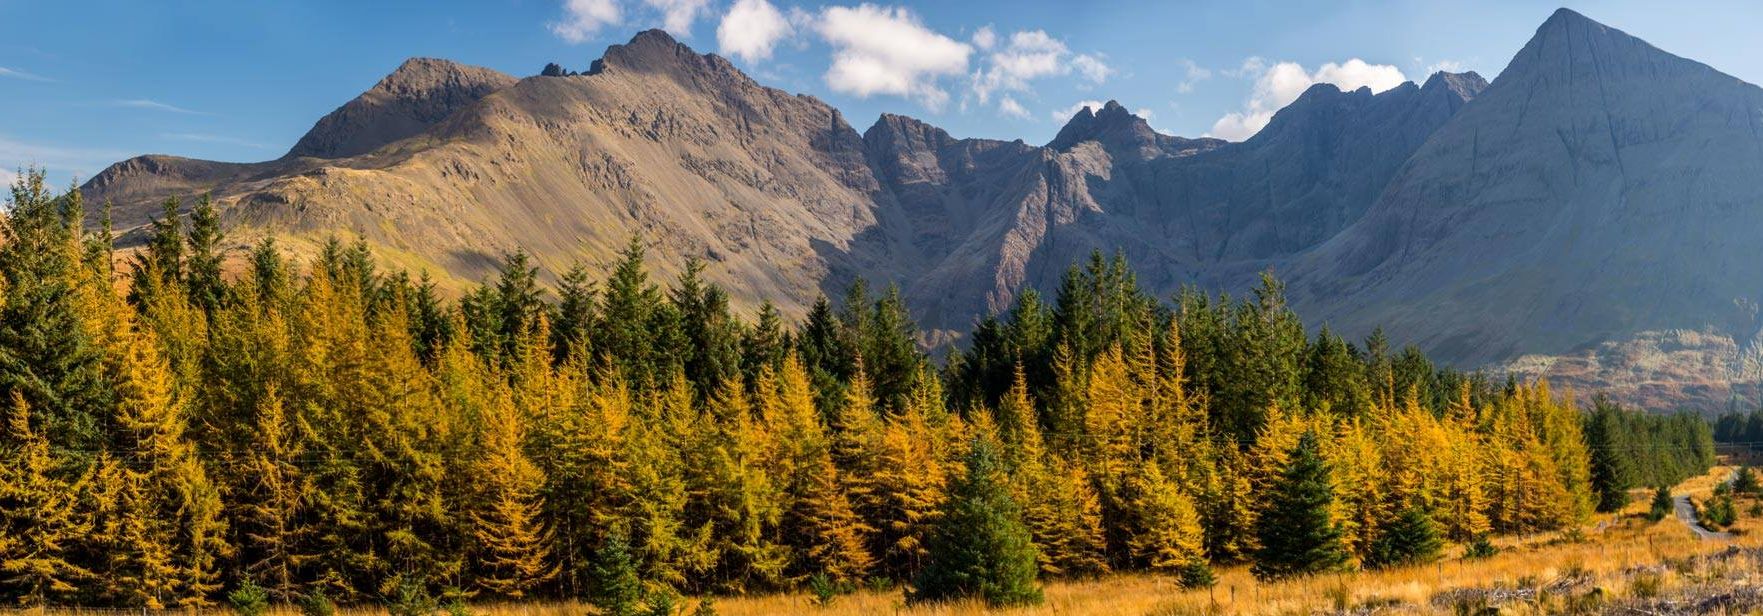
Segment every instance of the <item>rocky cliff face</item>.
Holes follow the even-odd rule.
[[[1377,325],[1463,366],[1497,363],[1570,381],[1623,378],[1656,363],[1726,362],[1735,381],[1759,373],[1759,301],[1763,245],[1749,240],[1763,226],[1759,89],[1564,10],[1550,18],[1492,86],[1475,74],[1440,74],[1378,94],[1317,85],[1279,113],[1262,132],[1242,143],[1163,136],[1117,103],[1080,111],[1048,145],[960,138],[916,119],[886,114],[861,134],[821,100],[761,86],[721,57],[697,53],[655,30],[608,49],[587,73],[520,79],[440,61],[413,60],[323,120],[282,160],[242,166],[151,155],[117,164],[86,185],[92,199],[114,199],[130,221],[166,196],[212,189],[236,238],[275,233],[298,249],[335,234],[362,236],[396,267],[427,268],[451,285],[491,275],[501,252],[524,248],[553,274],[576,260],[605,264],[633,232],[646,238],[663,277],[692,256],[745,308],[768,298],[797,315],[820,293],[835,294],[854,277],[901,284],[935,343],[967,329],[978,315],[1007,308],[1024,288],[1052,289],[1067,266],[1094,251],[1126,253],[1147,288],[1166,293],[1186,283],[1236,290],[1270,266],[1287,278],[1303,314],[1357,336]],[[1751,389],[1699,385],[1655,397],[1705,398]]]

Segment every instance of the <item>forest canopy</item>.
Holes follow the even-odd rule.
[[[54,194],[31,172],[14,185],[0,247],[0,598],[22,605],[207,606],[240,586],[263,587],[275,601],[383,602],[414,595],[507,600],[582,596],[614,604],[667,601],[671,593],[712,594],[899,583],[918,601],[977,594],[1000,604],[1039,600],[1036,580],[1127,571],[1165,572],[1187,586],[1209,585],[1213,565],[1254,561],[1266,576],[1299,575],[1388,561],[1394,539],[1429,533],[1454,541],[1565,528],[1636,488],[1702,472],[1712,461],[1706,424],[1606,408],[1583,414],[1569,393],[1437,367],[1415,348],[1393,351],[1381,332],[1356,345],[1325,328],[1310,337],[1271,274],[1245,299],[1187,291],[1166,301],[1141,291],[1126,261],[1097,255],[1071,269],[1049,301],[1029,290],[1007,312],[978,321],[965,348],[940,363],[927,356],[897,287],[876,292],[859,280],[838,302],[822,298],[798,325],[767,305],[750,317],[738,314],[696,261],[666,285],[648,277],[642,239],[634,238],[605,276],[578,265],[548,289],[527,255],[508,254],[500,274],[454,302],[425,277],[381,270],[365,244],[332,240],[312,262],[293,262],[269,239],[252,249],[244,272],[224,272],[221,223],[213,204],[168,202],[125,267],[114,267],[109,220],[89,226],[78,191]],[[1669,464],[1605,454],[1650,451]],[[1307,532],[1285,533],[1272,520],[1296,520]],[[1274,502],[1308,509],[1269,515]]]

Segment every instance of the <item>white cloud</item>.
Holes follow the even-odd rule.
[[[1369,64],[1356,57],[1340,64],[1326,63],[1312,74],[1295,62],[1282,62],[1269,66],[1259,58],[1251,57],[1235,74],[1242,76],[1256,75],[1253,91],[1243,110],[1229,113],[1217,120],[1208,135],[1234,141],[1244,140],[1254,135],[1270,121],[1275,112],[1297,99],[1306,90],[1317,83],[1329,83],[1347,91],[1368,87],[1374,93],[1385,91],[1406,81],[1406,77],[1394,66]]]
[[[1008,116],[1016,117],[1022,119],[1029,119],[1032,114],[1019,103],[1010,96],[1006,95],[1001,98],[999,102],[999,111]]]
[[[720,49],[726,54],[754,63],[770,58],[777,43],[793,33],[793,28],[790,22],[776,7],[766,0],[737,0],[722,20],[717,29],[717,38]]]
[[[563,20],[550,24],[551,31],[568,43],[579,44],[592,38],[604,27],[622,22],[622,12],[616,0],[566,0],[564,4],[565,15]]]
[[[111,106],[140,109],[186,114],[204,115],[204,112],[196,111],[149,99],[112,100]]]
[[[5,193],[5,190],[14,185],[18,178],[18,175],[10,169],[0,168],[0,193]]]
[[[902,7],[883,7],[863,3],[855,8],[836,6],[823,8],[815,29],[834,49],[832,63],[824,77],[826,84],[835,91],[864,98],[879,94],[910,97],[933,110],[940,110],[950,98],[938,83],[940,77],[965,73],[972,47],[925,27],[913,13]]]
[[[1103,83],[1115,71],[1105,63],[1100,55],[1082,54],[1073,55],[1065,43],[1040,30],[1014,32],[1000,48],[994,40],[995,50],[986,55],[986,66],[972,75],[971,95],[983,104],[989,101],[992,95],[1002,92],[1030,92],[1031,82],[1037,79],[1070,74],[1075,70],[1080,76],[1093,83]]]
[[[1072,58],[1072,65],[1080,75],[1092,82],[1098,84],[1105,82],[1116,70],[1105,64],[1099,55],[1078,54]]]
[[[0,67],[0,77],[4,77],[24,80],[29,81],[48,82],[52,82],[53,80],[26,71],[4,67]]]
[[[1050,113],[1050,117],[1056,122],[1063,123],[1068,121],[1085,108],[1091,109],[1092,113],[1100,110],[1105,106],[1104,102],[1093,100],[1083,100],[1063,109],[1055,109]]]
[[[690,37],[692,24],[697,20],[699,16],[708,6],[710,0],[644,0],[645,4],[661,13],[663,18],[663,29],[671,34],[686,38]]]
[[[1135,109],[1133,113],[1148,122],[1154,118],[1155,114],[1153,110],[1145,107]]]
[[[990,50],[996,45],[997,37],[995,32],[992,26],[988,24],[977,29],[973,34],[970,39],[974,46],[981,50]]]
[[[1242,64],[1236,69],[1227,69],[1221,72],[1226,76],[1236,78],[1257,76],[1266,70],[1266,64],[1264,59],[1257,56],[1250,56],[1244,60]]]
[[[1465,64],[1460,61],[1445,59],[1433,63],[1424,69],[1426,75],[1431,75],[1440,72],[1461,73],[1467,70]]]
[[[1213,71],[1199,65],[1191,59],[1180,60],[1185,69],[1185,75],[1182,81],[1178,84],[1177,89],[1178,93],[1191,93],[1198,82],[1210,79],[1213,75]]]

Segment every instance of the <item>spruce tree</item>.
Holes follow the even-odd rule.
[[[1037,583],[1037,555],[1028,530],[1023,523],[1020,508],[1010,495],[997,444],[979,439],[967,455],[965,473],[951,488],[948,506],[929,539],[929,563],[916,579],[908,597],[911,602],[942,601],[978,597],[993,607],[1040,603],[1043,594]]]
[[[1256,522],[1256,534],[1259,544],[1252,571],[1258,578],[1273,579],[1318,573],[1339,569],[1349,559],[1341,542],[1341,532],[1331,518],[1334,497],[1328,464],[1322,459],[1317,438],[1313,432],[1305,432],[1290,453],[1289,462],[1268,496],[1268,505]]]
[[[592,585],[590,589],[589,602],[607,616],[635,616],[640,608],[644,594],[642,585],[626,534],[621,528],[615,528],[596,551],[591,574]]]
[[[1657,522],[1670,515],[1675,507],[1672,495],[1666,487],[1660,486],[1655,489],[1649,505],[1649,510],[1645,517],[1651,522]]]
[[[1365,563],[1369,567],[1380,568],[1426,563],[1437,559],[1442,549],[1442,541],[1438,527],[1421,507],[1410,506],[1405,508],[1381,530],[1377,539],[1373,543]]]

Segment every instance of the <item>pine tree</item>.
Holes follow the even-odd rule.
[[[785,542],[795,552],[793,576],[803,579],[818,572],[837,582],[853,582],[863,579],[874,563],[874,557],[866,546],[866,538],[875,530],[858,516],[840,486],[842,480],[830,454],[830,447],[815,405],[813,389],[804,364],[793,355],[786,359],[769,402],[762,403],[767,423],[778,426],[779,434],[771,442],[780,450],[772,454],[785,478]]]
[[[558,575],[558,568],[551,562],[550,549],[553,537],[541,516],[544,504],[538,493],[546,481],[541,470],[530,461],[523,450],[526,439],[526,422],[508,392],[497,393],[484,420],[481,456],[474,470],[482,490],[476,508],[470,515],[476,547],[477,584],[493,596],[514,599],[526,597]]]
[[[635,616],[640,608],[644,593],[626,534],[621,528],[615,528],[596,551],[592,569],[592,584],[588,600],[603,613],[609,616]]]
[[[1340,530],[1330,518],[1334,499],[1329,467],[1320,454],[1318,440],[1313,432],[1305,432],[1290,453],[1289,463],[1268,496],[1269,504],[1256,522],[1256,534],[1259,545],[1252,570],[1258,578],[1273,579],[1331,571],[1342,567],[1348,559],[1340,540]]]
[[[1027,528],[1023,525],[1020,508],[1009,494],[997,445],[981,439],[975,443],[967,457],[965,475],[951,487],[949,505],[929,541],[930,562],[916,578],[908,599],[913,602],[942,601],[966,598],[980,598],[993,607],[1040,603],[1042,592],[1036,581],[1037,555]]]
[[[314,527],[307,518],[312,488],[299,463],[303,450],[302,442],[293,432],[280,393],[271,384],[259,406],[249,455],[244,462],[247,480],[239,489],[233,518],[243,539],[240,554],[246,572],[255,580],[263,580],[272,599],[292,602],[304,593],[306,566],[315,557],[308,551]]]
[[[29,406],[20,393],[13,392],[3,448],[0,452],[0,588],[24,607],[42,607],[71,597],[94,575],[79,562],[76,547],[91,529],[91,521],[80,507],[79,497],[91,475],[87,473],[76,473],[71,481],[59,478],[66,473],[50,450],[48,440],[31,428]]]
[[[102,426],[106,410],[113,405],[114,392],[105,376],[96,339],[107,315],[94,307],[95,299],[108,299],[113,291],[107,279],[98,284],[78,266],[77,223],[73,220],[78,209],[78,192],[57,198],[44,187],[42,170],[30,169],[13,184],[4,221],[0,226],[0,397],[9,401],[13,393],[21,393],[32,410],[35,432],[50,440],[51,449],[88,461],[104,441]]]
[[[1089,477],[1080,466],[1055,459],[1051,465],[1026,467],[1015,480],[1016,494],[1024,505],[1024,522],[1028,527],[1035,544],[1042,574],[1054,577],[1075,577],[1097,575],[1110,570],[1104,553],[1106,546],[1100,500]]]
[[[1366,566],[1381,568],[1426,563],[1437,559],[1442,549],[1442,541],[1439,530],[1427,513],[1419,507],[1411,506],[1405,508],[1381,530],[1365,560]]]
[[[184,273],[184,287],[191,303],[206,314],[211,315],[231,300],[232,289],[222,277],[223,254],[221,245],[224,240],[224,234],[221,229],[219,216],[209,196],[205,194],[191,211],[189,232],[187,237],[188,255]]]
[[[141,583],[131,592],[148,607],[165,606],[202,607],[220,587],[220,560],[230,554],[219,491],[208,477],[186,435],[186,409],[174,390],[170,368],[150,333],[136,326],[125,310],[113,302],[113,329],[108,334],[108,371],[118,394],[113,444],[135,464],[123,474],[135,476],[129,481],[124,515],[137,518],[125,524],[140,529]]]
[[[1657,522],[1670,515],[1675,507],[1671,494],[1667,488],[1661,486],[1655,489],[1649,506],[1649,510],[1646,516],[1650,522]]]
[[[859,512],[876,528],[871,543],[873,552],[881,558],[883,572],[905,580],[921,569],[927,556],[926,541],[945,498],[945,470],[937,452],[936,436],[926,417],[941,413],[940,406],[942,402],[940,393],[920,391],[909,397],[901,412],[880,429],[875,441],[875,462],[870,481],[861,482],[867,493]]]
[[[1204,555],[1204,539],[1198,513],[1192,499],[1174,483],[1167,479],[1157,464],[1147,464],[1131,478],[1127,487],[1129,536],[1126,543],[1136,563],[1152,570],[1176,574],[1184,586],[1192,587],[1209,585],[1214,579]]]

